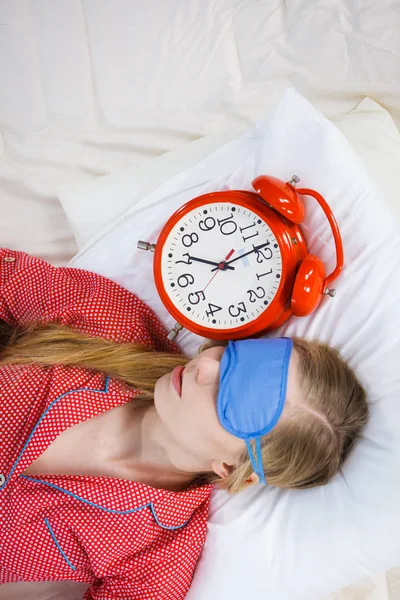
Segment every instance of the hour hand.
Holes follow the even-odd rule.
[[[202,263],[209,264],[218,268],[220,264],[223,264],[223,261],[217,262],[204,259],[196,257],[189,255],[189,259],[193,261],[201,262]],[[228,265],[225,264],[223,269],[220,270],[226,270],[228,269],[233,270],[236,268],[235,267]]]

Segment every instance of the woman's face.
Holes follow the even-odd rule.
[[[155,389],[155,404],[156,410],[164,426],[175,443],[181,448],[183,458],[197,472],[214,470],[223,476],[219,469],[224,470],[223,464],[232,465],[236,463],[240,454],[246,447],[245,442],[226,431],[219,422],[217,411],[217,400],[219,385],[220,362],[225,349],[225,346],[216,346],[206,350],[191,360],[185,367],[182,378],[181,397],[172,384],[172,373],[166,374],[157,381]]]
[[[222,477],[229,474],[229,466],[238,464],[240,455],[246,448],[245,441],[227,432],[220,423],[217,412],[217,400],[219,388],[220,362],[226,346],[215,346],[204,351],[189,362],[183,371],[181,397],[172,384],[171,373],[165,375],[157,381],[155,389],[155,407],[163,426],[167,431],[173,445],[178,449],[182,462],[182,468],[197,472],[213,470]],[[298,379],[298,356],[294,350],[290,359],[287,388],[287,398],[281,419],[285,418],[290,405],[299,402],[300,390]]]

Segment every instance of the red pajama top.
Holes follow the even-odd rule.
[[[211,487],[206,485],[177,492],[156,489],[141,483],[106,477],[82,476],[27,476],[21,475],[65,429],[134,399],[138,391],[101,374],[81,368],[57,366],[44,369],[37,365],[9,365],[0,368],[0,582],[72,580],[89,584],[83,600],[176,600],[184,598],[188,590],[196,563],[205,540]],[[73,268],[58,268],[22,252],[0,249],[0,318],[12,325],[26,326],[34,321],[57,321],[83,333],[122,342],[141,342],[157,350],[179,353],[178,347],[166,338],[166,331],[152,310],[133,294],[110,280],[90,272]]]

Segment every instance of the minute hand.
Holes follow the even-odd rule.
[[[222,263],[224,261],[221,261],[218,263],[214,261],[210,261],[205,259],[203,259],[188,255],[190,260],[199,262],[212,265],[216,265],[218,269],[218,265]],[[234,267],[229,267],[229,269],[234,270]],[[215,270],[217,269],[212,269]]]
[[[260,249],[261,248],[270,244],[270,242],[269,241],[254,247],[253,250],[250,251],[243,254],[242,254],[236,258],[229,261],[225,263],[225,267],[230,265],[231,263],[236,261]],[[219,267],[210,270],[213,271],[215,270]]]

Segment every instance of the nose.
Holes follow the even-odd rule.
[[[209,357],[203,356],[205,357],[199,357],[196,367],[197,371],[196,377],[199,384],[202,385],[209,385],[214,384],[219,382],[219,373],[220,361],[216,359]]]

